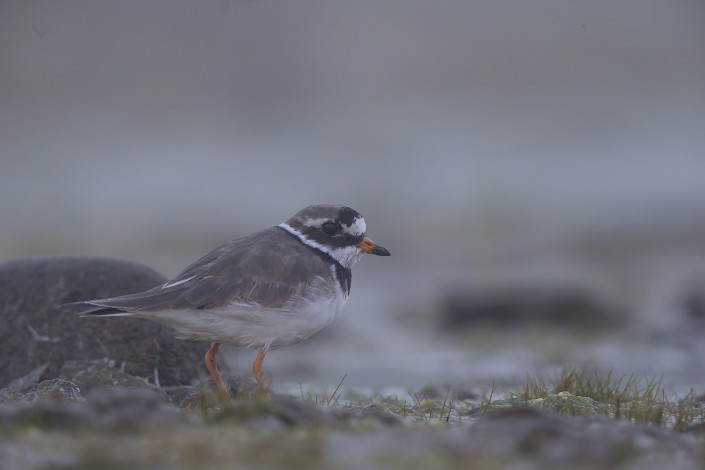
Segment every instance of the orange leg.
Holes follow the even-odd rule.
[[[225,399],[230,400],[230,394],[223,381],[218,369],[216,355],[220,345],[219,343],[213,342],[205,357],[206,366],[212,377],[221,395]]]
[[[267,350],[266,346],[262,346],[259,350],[255,360],[252,365],[253,374],[258,383],[260,393],[261,392],[267,392],[267,388],[265,384],[265,380],[263,367],[263,363]]]

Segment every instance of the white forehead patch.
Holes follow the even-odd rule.
[[[351,235],[356,236],[360,236],[365,234],[366,230],[366,223],[363,217],[360,216],[354,219],[352,223],[349,227],[344,225],[343,226],[343,231]]]

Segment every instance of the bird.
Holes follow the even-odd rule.
[[[115,297],[70,303],[86,308],[80,314],[87,317],[127,316],[150,320],[171,328],[177,338],[210,342],[211,346],[205,356],[205,364],[222,398],[230,400],[230,394],[219,372],[216,355],[221,344],[259,350],[251,368],[259,390],[267,393],[263,364],[265,356],[269,350],[302,342],[331,323],[342,310],[349,296],[351,285],[351,268],[365,254],[389,256],[390,252],[366,236],[366,222],[362,215],[347,206],[321,204],[306,207],[284,222],[247,236],[236,238],[214,249],[191,264],[174,278],[149,290]]]

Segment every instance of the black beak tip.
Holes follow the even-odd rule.
[[[372,254],[380,256],[390,256],[391,253],[385,248],[381,246],[377,245],[376,245],[372,252]]]

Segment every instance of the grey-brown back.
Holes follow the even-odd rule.
[[[180,274],[165,284],[144,292],[113,298],[88,301],[84,303],[109,310],[102,312],[98,308],[84,313],[149,312],[165,310],[200,309],[216,309],[234,302],[255,303],[263,307],[280,308],[284,303],[298,295],[302,295],[308,286],[321,277],[331,279],[331,295],[335,295],[336,283],[340,283],[341,288],[347,296],[350,286],[350,270],[343,267],[329,256],[303,243],[295,237],[278,227],[271,227],[246,237],[235,239],[215,249],[189,266]]]

